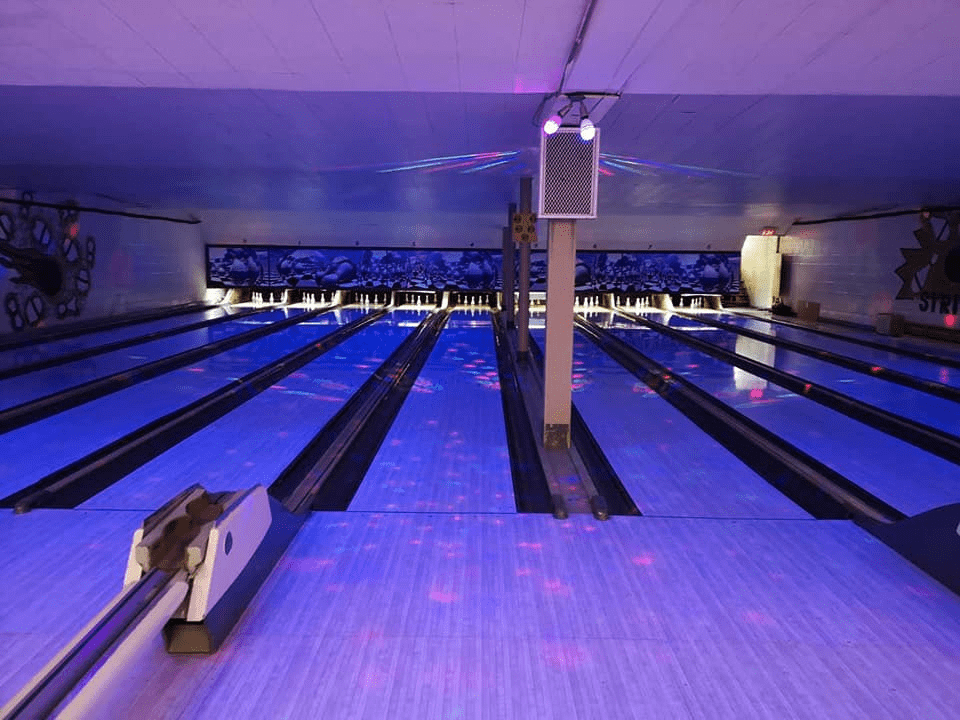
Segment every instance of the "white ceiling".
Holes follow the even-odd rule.
[[[541,93],[554,91],[587,3],[582,0],[31,0],[5,0],[0,8],[0,83],[9,84],[102,86],[507,93]],[[851,94],[960,95],[960,49],[953,31],[960,26],[960,3],[951,0],[598,0],[578,59],[568,76],[568,88],[668,94]]]
[[[501,213],[502,200],[515,195],[518,175],[534,171],[537,130],[533,119],[543,96],[557,91],[588,3],[576,0],[0,0],[0,137],[0,186],[79,195],[109,195],[147,204],[213,207],[264,205],[273,209],[362,205],[386,211],[428,206]],[[563,89],[624,92],[600,123],[603,150],[641,160],[632,173],[611,167],[601,183],[601,205],[610,215],[713,212],[766,219],[799,206],[848,211],[869,207],[960,202],[960,47],[953,30],[960,26],[960,1],[937,0],[597,0],[576,59],[566,70]],[[512,161],[470,175],[454,163],[441,170],[377,171],[425,158],[495,151],[518,152]]]

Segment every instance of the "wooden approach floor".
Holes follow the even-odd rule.
[[[181,718],[952,718],[956,716],[960,671],[960,600],[849,522],[773,519],[616,518],[604,523],[582,515],[561,522],[547,516],[346,512],[316,514],[295,541],[220,653],[212,657],[169,657],[157,645],[132,669],[120,695],[104,708],[104,717]],[[91,594],[108,596],[119,584],[119,569],[106,573],[97,562],[117,568],[123,551],[102,537],[106,527],[124,525],[124,512],[47,511],[25,519],[35,525],[77,525],[82,536],[76,560],[43,584],[34,570],[55,551],[23,544],[0,567],[4,590],[55,596],[61,599],[28,603],[37,610],[3,618],[0,677],[17,678],[19,665],[49,649],[70,619],[83,623]],[[7,697],[18,683],[2,682],[0,696]]]

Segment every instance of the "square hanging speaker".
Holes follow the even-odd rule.
[[[551,219],[597,218],[597,197],[600,130],[590,142],[582,140],[577,127],[562,127],[553,135],[541,134],[539,189],[539,217]]]

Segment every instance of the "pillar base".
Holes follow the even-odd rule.
[[[570,447],[570,424],[545,424],[543,441],[545,450],[564,450]]]

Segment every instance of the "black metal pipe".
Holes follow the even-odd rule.
[[[199,218],[179,218],[167,216],[146,214],[76,205],[67,203],[53,203],[22,199],[0,198],[0,202],[25,207],[36,207],[60,210],[67,210],[138,219],[153,220],[184,224],[196,225],[202,222]]]

